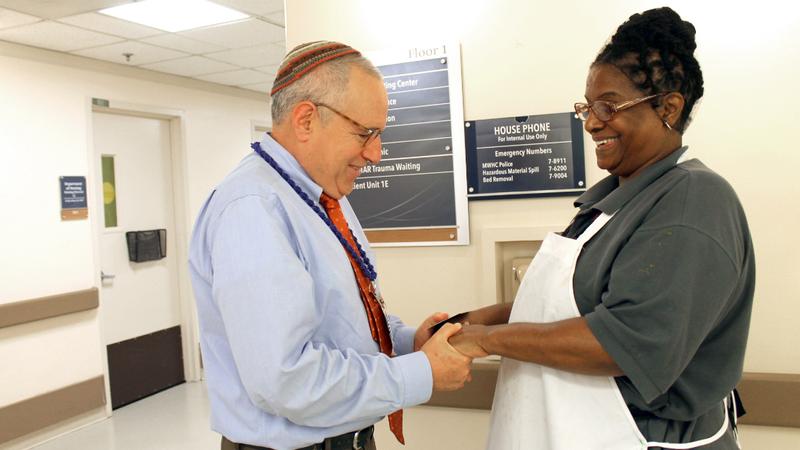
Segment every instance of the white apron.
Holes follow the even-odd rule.
[[[592,376],[568,372],[503,357],[495,393],[487,450],[621,450],[644,449],[652,446],[674,449],[688,449],[714,442],[722,436],[728,427],[727,398],[723,403],[725,420],[718,432],[709,438],[689,443],[675,444],[647,442],[639,430],[625,403],[613,377]],[[535,322],[544,323],[579,317],[579,311],[575,302],[572,282],[577,260],[582,248],[610,219],[610,215],[602,214],[575,240],[549,232],[526,273],[516,296],[509,322]]]

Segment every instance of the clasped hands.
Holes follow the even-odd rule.
[[[477,357],[483,357],[489,355],[479,343],[486,332],[486,327],[482,325],[473,325],[457,323],[446,323],[437,332],[433,333],[431,327],[438,322],[448,318],[448,314],[439,312],[430,316],[420,325],[415,334],[414,345],[414,351],[420,350],[425,353],[430,363],[433,376],[433,390],[450,391],[460,389],[467,382],[471,380],[470,372],[472,360]],[[465,319],[468,323],[469,316]]]

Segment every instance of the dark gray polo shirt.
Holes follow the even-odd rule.
[[[584,248],[579,258],[573,282],[577,305],[595,336],[626,375],[616,379],[622,395],[644,436],[651,441],[685,442],[705,438],[715,433],[722,423],[721,400],[735,387],[741,376],[750,319],[755,279],[755,264],[751,238],[743,209],[733,189],[725,180],[694,158],[676,166],[684,146],[620,186],[617,177],[609,176],[585,192],[574,204],[581,209],[563,235],[573,238],[580,234],[600,212],[616,213],[610,221]],[[705,448],[714,449],[736,448],[729,432],[723,440]]]

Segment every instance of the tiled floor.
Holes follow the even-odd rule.
[[[209,406],[204,383],[195,382],[182,384],[114,411],[111,418],[34,447],[37,450],[207,450],[219,450],[220,436],[209,429]]]

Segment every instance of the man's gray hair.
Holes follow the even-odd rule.
[[[295,82],[277,92],[271,99],[271,113],[273,125],[281,123],[296,104],[303,101],[321,102],[335,106],[341,105],[347,90],[351,68],[357,68],[382,80],[382,75],[374,65],[366,58],[357,54],[351,54],[323,63]],[[322,116],[324,121],[326,116]]]

